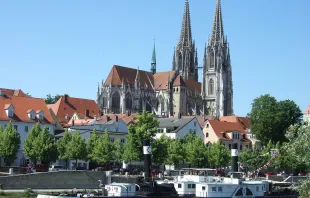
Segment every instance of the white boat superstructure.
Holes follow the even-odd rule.
[[[136,194],[136,184],[128,183],[111,183],[113,184],[106,185],[105,188],[107,191],[109,197],[126,197],[135,196]]]
[[[206,197],[237,198],[244,197],[248,198],[263,197],[269,190],[269,181],[254,181],[246,180],[242,178],[242,173],[233,173],[231,177],[222,177],[214,176],[215,169],[200,169],[190,168],[185,170],[184,175],[179,176],[174,179],[176,180],[170,181],[167,180],[162,183],[173,183],[176,190],[180,196],[189,195],[194,195],[197,197]]]

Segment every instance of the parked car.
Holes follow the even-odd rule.
[[[49,171],[51,172],[56,171],[61,171],[65,170],[63,166],[61,165],[52,165],[49,167]]]
[[[49,170],[48,164],[38,164],[34,166],[36,167],[35,168],[36,172],[48,172]]]

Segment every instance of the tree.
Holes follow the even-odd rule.
[[[266,152],[261,152],[257,147],[253,147],[255,148],[247,149],[243,150],[239,155],[239,163],[240,161],[243,165],[243,166],[247,167],[251,170],[255,170],[260,167],[264,165],[267,161],[265,157],[270,158],[269,152],[265,153]]]
[[[231,159],[231,154],[228,148],[224,145],[223,145],[221,141],[219,141],[216,143],[207,145],[208,149],[208,153],[209,159],[211,166],[216,167],[224,167],[228,166]]]
[[[124,147],[124,142],[123,144],[120,140],[116,140],[114,143],[114,152],[113,150],[114,159],[116,162],[120,164],[123,159]]]
[[[127,136],[126,137],[126,143],[124,147],[123,159],[126,163],[139,160],[140,158],[140,154],[142,151],[137,150],[141,147],[137,147],[138,143],[138,140],[136,136],[133,132],[129,132]]]
[[[191,141],[186,143],[185,146],[186,146],[185,149],[187,154],[186,157],[188,163],[194,165],[195,165],[198,167],[204,167],[207,163],[207,151],[206,146],[205,146],[203,141],[199,135],[195,135],[194,139],[191,139]]]
[[[159,165],[164,163],[166,158],[168,154],[168,147],[169,143],[171,140],[167,135],[163,134],[160,138],[156,139],[153,140],[151,144],[152,152],[152,162]]]
[[[76,131],[72,136],[72,137],[67,146],[66,152],[67,152],[66,154],[70,160],[75,160],[76,162],[76,169],[78,166],[77,161],[79,160],[83,160],[87,158],[87,153],[85,139],[81,136],[79,131]]]
[[[302,115],[300,108],[296,105],[294,101],[289,100],[279,101],[279,102],[273,97],[268,94],[254,99],[251,111],[249,115],[251,122],[251,129],[256,136],[257,139],[261,140],[262,144],[266,145],[270,139],[274,143],[279,142],[281,143],[286,141],[285,133],[289,126],[301,123],[300,122],[300,118]]]
[[[50,94],[48,94],[45,99],[46,104],[52,104],[56,103],[59,99],[60,97],[61,99],[62,95],[58,95],[58,94],[54,96],[53,96]]]
[[[87,152],[88,156],[88,160],[89,159],[93,160],[93,152],[99,138],[98,133],[97,135],[96,129],[94,129],[90,136],[90,137],[87,142],[86,145]]]
[[[68,131],[68,129],[66,129],[62,138],[57,141],[56,143],[58,154],[58,158],[62,160],[64,160],[66,161],[66,165],[68,168],[68,164],[67,163],[70,158],[69,153],[67,150],[68,150],[68,147],[67,147],[72,138],[72,136]]]
[[[30,131],[27,136],[27,137],[24,142],[24,151],[25,155],[29,157],[30,161],[36,164],[39,159],[40,154],[38,153],[40,152],[38,146],[37,141],[37,137],[39,137],[41,131],[40,127],[40,123],[38,122]]]
[[[99,137],[99,138],[96,142],[93,152],[93,154],[92,159],[97,162],[97,163],[106,165],[107,164],[111,162],[113,157],[113,143],[112,143],[107,130],[104,133],[104,135]]]
[[[55,143],[54,136],[54,135],[50,133],[49,129],[46,125],[43,130],[42,130],[37,138],[37,140],[35,141],[37,145],[36,148],[39,149],[38,154],[38,159],[43,162],[48,164],[53,161],[56,161],[58,156],[57,147]]]
[[[148,113],[147,111],[143,111],[140,115],[138,112],[136,122],[135,124],[130,124],[128,129],[129,133],[133,133],[137,141],[137,150],[139,153],[139,159],[141,160],[143,159],[143,155],[142,148],[143,140],[147,140],[148,139],[152,140],[155,136],[157,132],[157,129],[159,125],[159,121],[156,119],[152,113]]]
[[[17,157],[18,150],[20,149],[20,136],[18,132],[13,128],[12,123],[10,120],[3,132],[2,133],[2,128],[1,126],[0,133],[0,148],[1,156],[5,158],[9,166],[11,164]]]
[[[181,139],[177,138],[170,141],[167,150],[167,155],[165,163],[169,165],[176,165],[181,163],[184,159],[185,153],[183,145]]]

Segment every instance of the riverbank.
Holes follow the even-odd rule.
[[[21,192],[3,192],[1,189],[0,194],[0,198],[36,198],[37,196],[36,194],[32,194],[27,191]]]

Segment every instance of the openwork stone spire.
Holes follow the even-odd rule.
[[[192,43],[192,35],[191,28],[190,15],[189,4],[188,0],[186,0],[184,10],[182,25],[182,27],[180,35],[179,45],[182,44],[180,45],[186,46],[190,46]]]
[[[211,41],[211,43],[214,43],[221,40],[222,39],[224,39],[224,30],[222,16],[221,4],[221,0],[216,0],[216,4],[214,18],[212,30]]]

